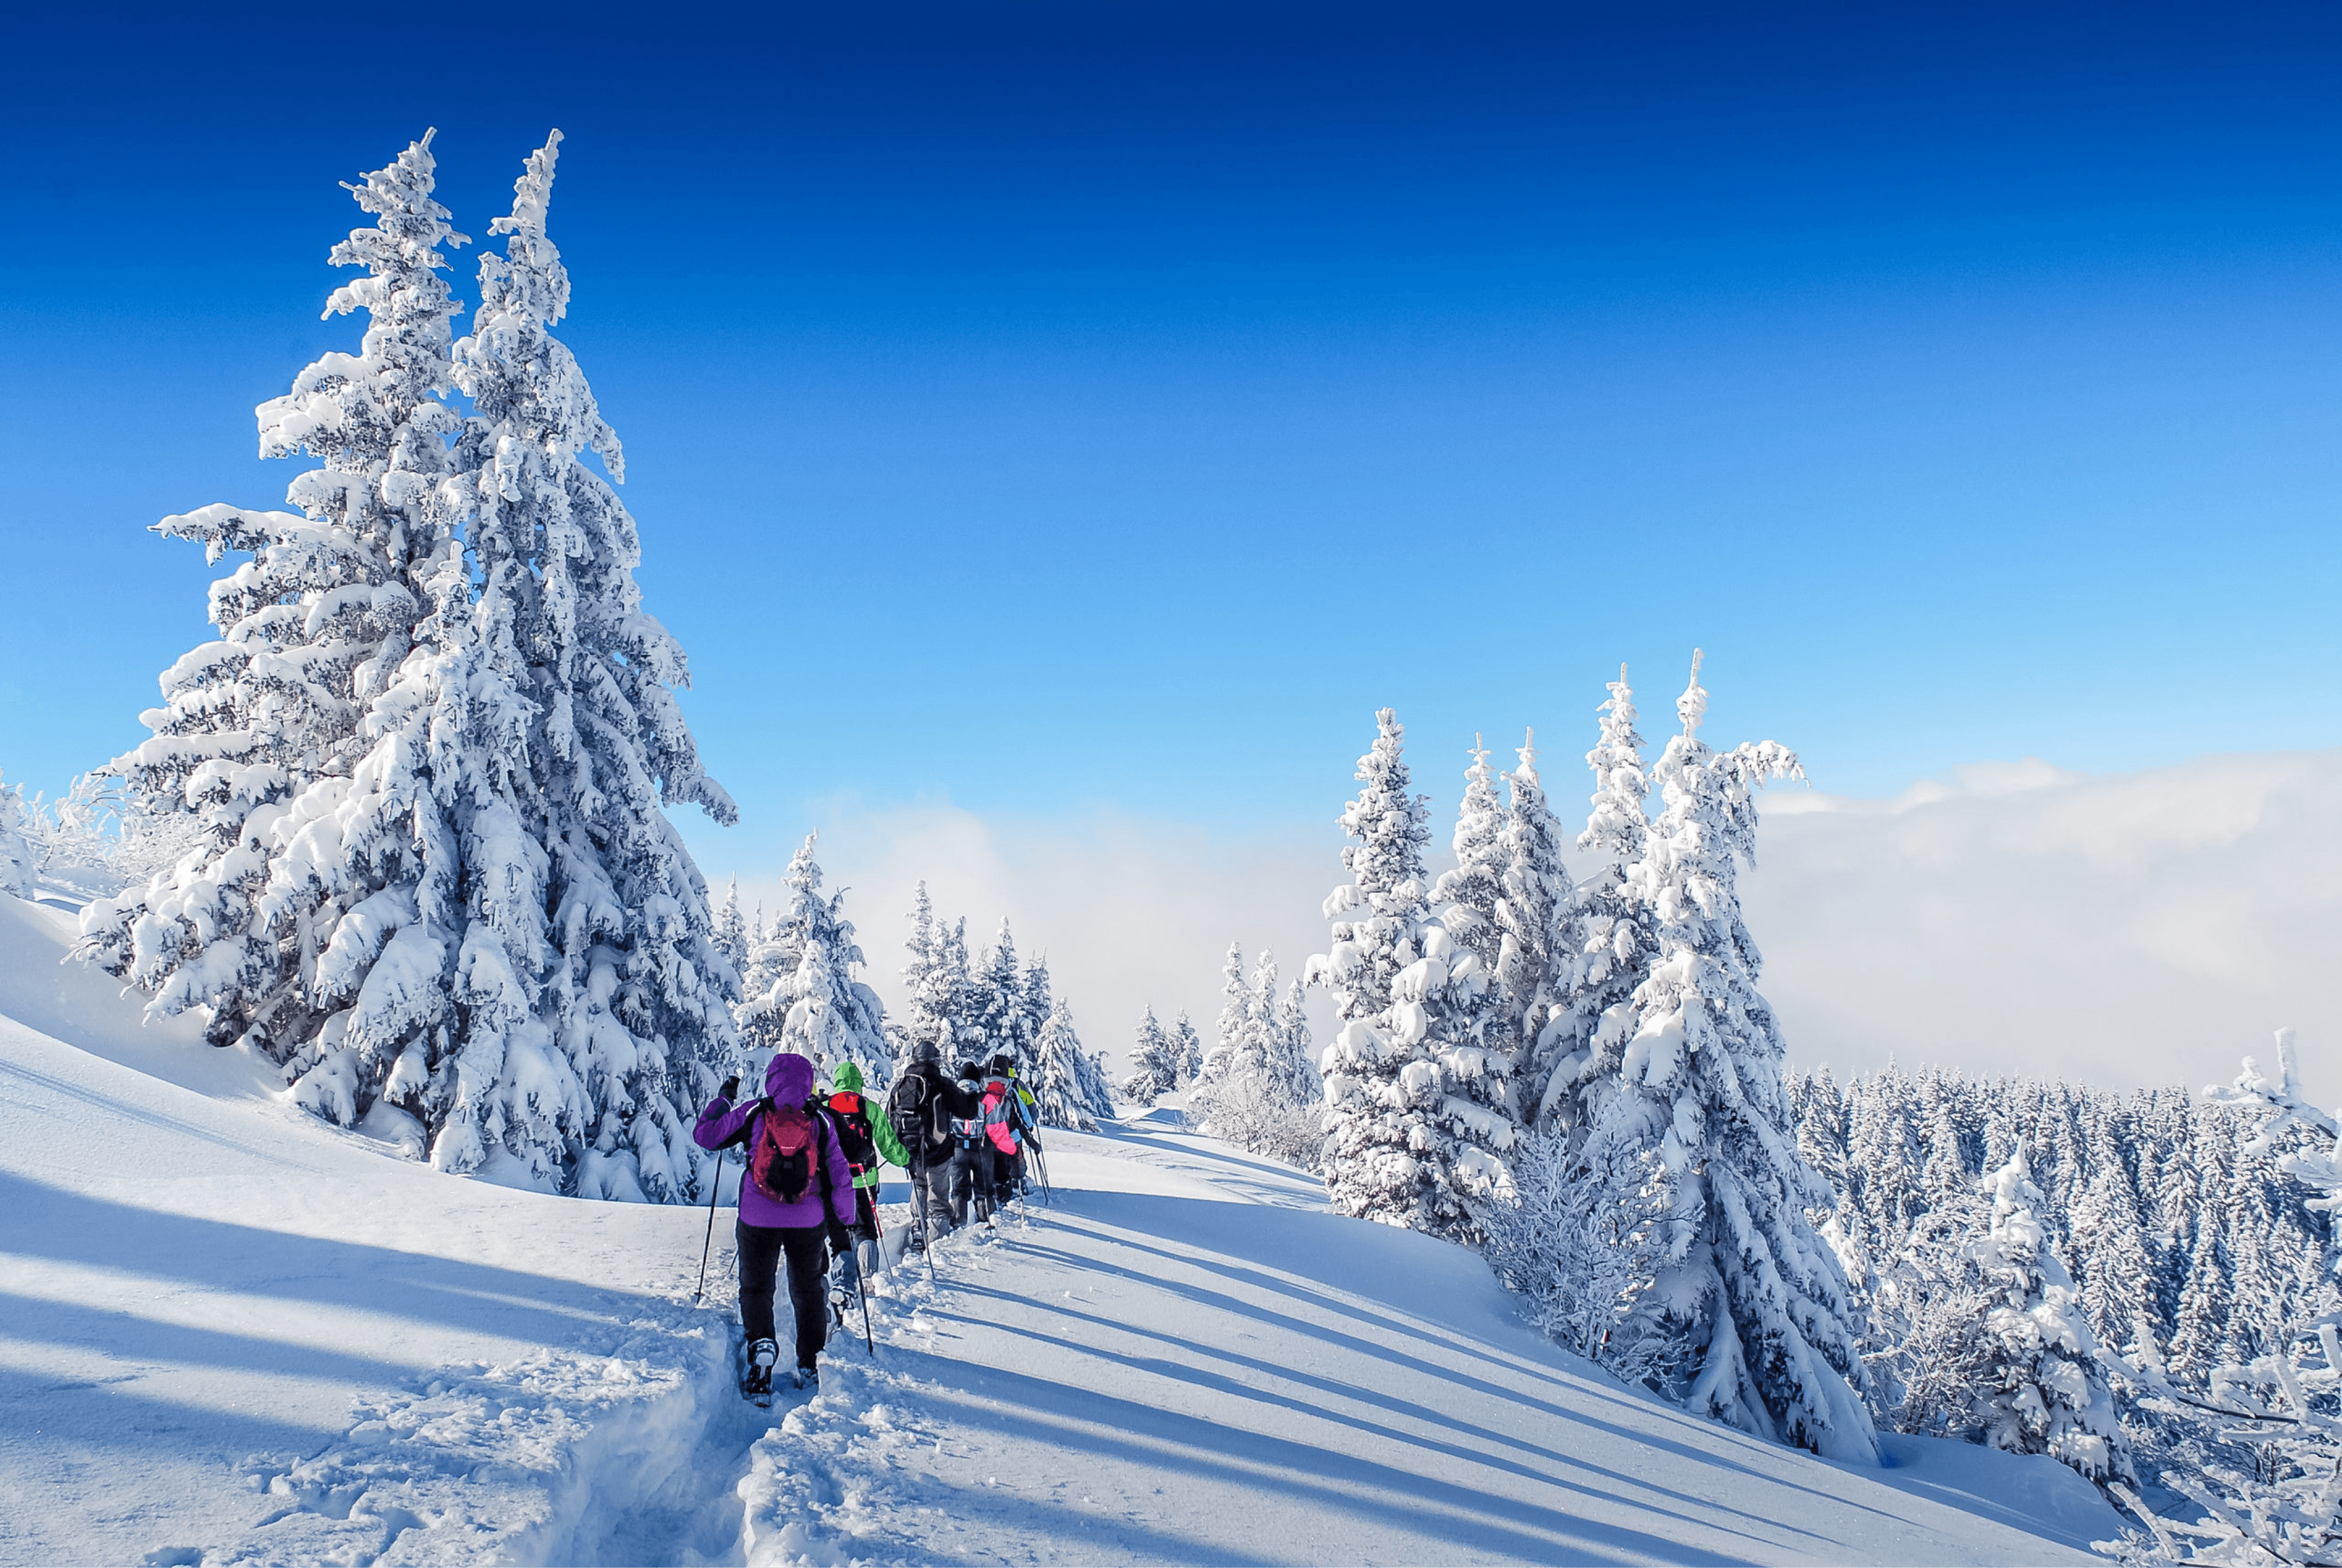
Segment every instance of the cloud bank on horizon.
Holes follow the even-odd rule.
[[[1795,1061],[1848,1074],[1888,1062],[2138,1086],[2179,1083],[2193,1091],[2233,1076],[2244,1054],[2268,1057],[2273,1029],[2298,1028],[2307,1084],[2322,1103],[2342,1100],[2342,975],[2330,949],[2342,921],[2342,751],[2219,754],[2129,774],[2083,775],[2037,760],[1976,764],[1879,801],[1777,787],[1766,798],[1759,865],[1743,878],[1745,906]],[[925,877],[940,913],[966,915],[971,942],[987,941],[1005,913],[1025,955],[1045,951],[1087,1044],[1117,1061],[1144,1006],[1189,1010],[1207,1033],[1218,1005],[1219,968],[1230,939],[1273,950],[1288,975],[1326,940],[1317,904],[1341,874],[1333,824],[1244,839],[1102,808],[1063,819],[985,815],[944,803],[877,809],[841,800],[822,814],[822,858],[832,887],[846,886],[873,984],[894,1007],[913,884]],[[743,877],[743,902],[780,903],[776,872]],[[1546,779],[1562,814],[1574,809],[1574,784],[1551,762]],[[1454,802],[1434,791],[1434,831],[1443,841]],[[721,855],[704,852],[712,881],[730,874]]]

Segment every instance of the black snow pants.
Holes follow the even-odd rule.
[[[827,1245],[826,1226],[765,1227],[738,1223],[736,1226],[740,1307],[745,1337],[751,1343],[761,1338],[775,1338],[775,1304],[777,1272],[784,1253],[786,1259],[789,1297],[796,1322],[796,1365],[812,1370],[825,1343],[829,1319],[826,1280]]]
[[[923,1168],[913,1179],[925,1185],[924,1219],[927,1241],[939,1237],[960,1222],[954,1210],[953,1185],[957,1162],[954,1155],[946,1152],[940,1157],[929,1153],[923,1162]]]
[[[996,1193],[996,1153],[987,1144],[959,1150],[954,1163],[953,1191],[956,1217],[963,1223],[983,1220],[995,1211]]]

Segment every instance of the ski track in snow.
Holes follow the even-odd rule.
[[[822,1389],[757,1412],[734,1392],[737,1336],[722,1212],[706,1305],[690,1304],[706,1212],[561,1200],[440,1176],[293,1111],[262,1065],[168,1025],[145,1030],[110,981],[56,963],[71,927],[59,915],[0,896],[0,1563],[96,1560],[164,1564],[572,1563],[1720,1562],[2035,1563],[2067,1560],[2118,1524],[2087,1485],[2054,1462],[1890,1438],[1888,1469],[1836,1467],[1696,1420],[1616,1384],[1526,1331],[1476,1257],[1426,1237],[1332,1217],[1314,1180],[1140,1114],[1099,1136],[1050,1135],[1056,1202],[945,1242],[932,1273],[912,1258],[874,1291],[875,1362],[855,1319],[824,1355]]]

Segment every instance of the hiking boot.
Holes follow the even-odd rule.
[[[742,1393],[748,1397],[768,1396],[771,1391],[773,1369],[777,1360],[777,1346],[774,1340],[767,1338],[753,1342],[746,1349],[746,1366],[741,1380]]]
[[[800,1366],[792,1372],[792,1384],[796,1389],[818,1391],[818,1368]]]

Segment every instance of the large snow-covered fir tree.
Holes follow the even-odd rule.
[[[1332,990],[1344,1027],[1322,1057],[1326,1099],[1324,1167],[1331,1202],[1338,1213],[1475,1242],[1485,1233],[1491,1211],[1512,1203],[1512,1178],[1503,1157],[1515,1140],[1514,1124],[1503,1109],[1503,1071],[1472,1032],[1489,977],[1474,953],[1456,944],[1429,912],[1423,854],[1427,804],[1410,791],[1402,729],[1391,709],[1377,713],[1378,737],[1357,768],[1363,789],[1340,819],[1354,842],[1342,852],[1352,880],[1329,894],[1324,911],[1331,922],[1332,951],[1311,958],[1305,979]]]
[[[1997,1296],[1983,1325],[1987,1357],[1977,1382],[1978,1413],[1989,1445],[2016,1453],[2048,1453],[2095,1482],[2134,1481],[2128,1449],[2096,1343],[2080,1308],[2079,1294],[2035,1213],[2045,1198],[2032,1182],[2022,1141],[2008,1161],[1992,1178],[1993,1205],[1988,1235],[1975,1245],[1976,1259]]]
[[[1807,1216],[1830,1208],[1831,1194],[1798,1154],[1782,1078],[1783,1045],[1771,1011],[1756,988],[1760,958],[1738,912],[1737,863],[1754,856],[1756,788],[1776,776],[1800,776],[1794,754],[1768,741],[1719,754],[1696,737],[1706,702],[1695,654],[1692,681],[1677,705],[1684,724],[1655,770],[1666,803],[1637,870],[1637,903],[1652,911],[1661,948],[1657,961],[1632,999],[1633,1023],[1617,1068],[1589,1087],[1586,1134],[1573,1161],[1586,1204],[1636,1209],[1656,1183],[1660,1211],[1650,1286],[1631,1325],[1635,1337],[1654,1336],[1677,1358],[1672,1388],[1692,1409],[1757,1433],[1844,1458],[1875,1454],[1872,1422],[1861,1400],[1849,1288],[1837,1257]]]
[[[331,263],[365,270],[329,298],[325,314],[367,313],[360,354],[330,353],[301,371],[288,394],[257,409],[263,456],[315,455],[323,465],[295,476],[286,497],[299,514],[245,510],[220,503],[161,521],[153,531],[201,544],[214,565],[237,552],[252,557],[212,586],[208,615],[219,636],[193,649],[160,677],[164,705],[141,715],[155,735],[106,768],[159,810],[189,817],[188,853],[142,884],[85,908],[78,954],[147,993],[154,1014],[209,1009],[208,1037],[219,1046],[244,1041],[279,1063],[309,1047],[356,990],[339,973],[362,948],[359,979],[394,932],[418,920],[410,892],[361,914],[355,910],[375,890],[274,924],[258,906],[289,829],[289,804],[320,779],[345,792],[356,763],[387,725],[417,752],[434,653],[415,646],[425,619],[465,603],[465,569],[452,529],[463,508],[446,444],[460,424],[448,404],[453,315],[442,246],[465,243],[433,195],[435,169],[428,135],[350,191],[373,221],[331,249]],[[413,888],[420,868],[393,863],[374,880]],[[316,964],[338,933],[345,945],[321,982]],[[438,967],[420,934],[407,943],[425,971]],[[335,1108],[355,1119],[351,1094]]]
[[[1129,1054],[1130,1070],[1121,1086],[1121,1097],[1144,1107],[1177,1088],[1184,1064],[1171,1034],[1159,1021],[1149,1004],[1145,1010]]]
[[[675,1200],[693,1195],[700,1156],[687,1137],[691,1105],[734,1053],[731,964],[715,947],[706,890],[662,807],[687,802],[732,821],[731,802],[703,773],[671,690],[688,682],[681,652],[640,606],[636,524],[582,452],[622,477],[619,450],[571,355],[548,330],[565,313],[569,282],[545,229],[557,133],[517,181],[505,253],[484,257],[474,333],[452,347],[436,246],[451,238],[422,143],[356,193],[378,221],[334,253],[369,272],[332,303],[372,313],[364,356],[328,355],[262,412],[265,452],[312,451],[326,464],[294,482],[305,519],[215,507],[162,526],[256,558],[213,594],[223,642],[191,654],[165,684],[174,705],[154,716],[157,737],[122,764],[150,796],[173,784],[212,829],[211,847],[85,922],[85,951],[154,991],[159,1011],[208,1005],[215,1039],[241,1038],[285,1064],[299,1103],[345,1124],[370,1115],[445,1168],[591,1196]],[[475,411],[460,424],[442,399],[452,380]]]
[[[491,225],[507,243],[482,257],[473,331],[454,346],[455,382],[475,408],[458,443],[459,463],[474,484],[467,535],[477,587],[433,717],[431,784],[462,865],[432,900],[461,901],[463,938],[453,958],[454,999],[465,1014],[448,1044],[455,1091],[435,1132],[434,1160],[446,1169],[471,1169],[502,1149],[543,1181],[589,1194],[687,1198],[698,1154],[687,1137],[694,1104],[737,1050],[729,1004],[738,980],[716,946],[706,886],[664,808],[696,804],[723,824],[737,820],[730,797],[706,776],[674,693],[690,680],[682,649],[641,604],[639,530],[612,485],[625,477],[622,450],[569,350],[551,331],[567,314],[571,283],[546,226],[560,133],[527,160],[510,214]]]

